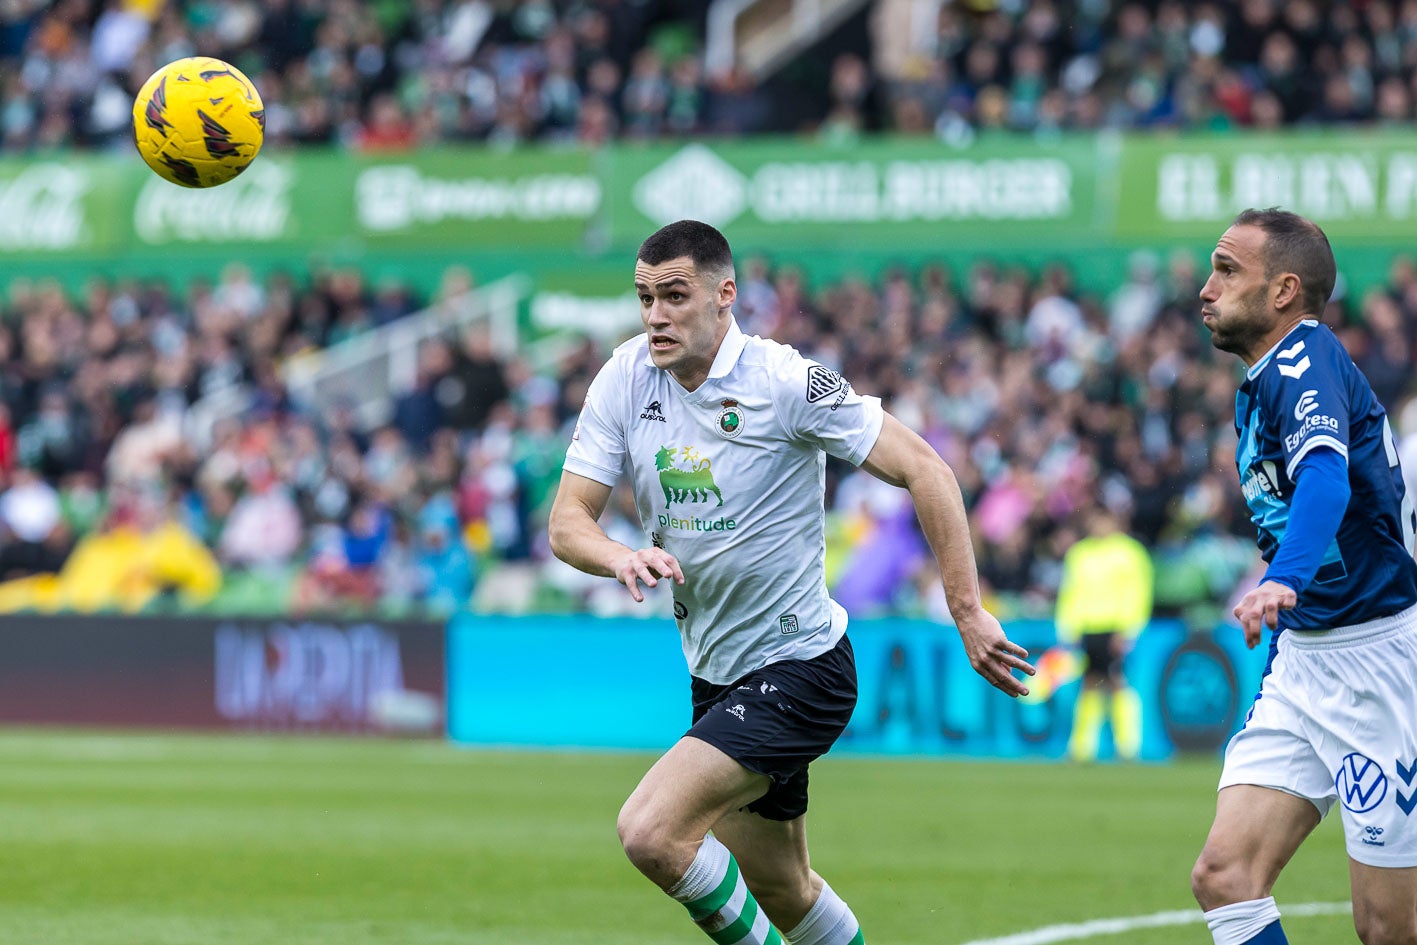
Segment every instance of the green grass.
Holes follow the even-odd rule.
[[[707,942],[682,913],[627,864],[615,838],[614,815],[652,758],[646,755],[491,753],[427,742],[289,737],[219,737],[0,730],[0,941],[14,945],[453,945],[666,945]],[[814,766],[810,826],[814,865],[853,906],[872,945],[952,945],[1062,923],[1191,909],[1187,874],[1210,822],[1218,758],[1133,767],[830,758]],[[1347,900],[1347,870],[1339,826],[1326,822],[1299,853],[1275,892],[1281,904]],[[1153,945],[1210,942],[1203,925],[1190,924],[1073,940]],[[1286,918],[1295,941],[1356,942],[1347,915]]]

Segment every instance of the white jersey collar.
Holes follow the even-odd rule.
[[[708,373],[708,379],[722,378],[728,374],[736,365],[746,345],[747,337],[741,330],[736,321],[736,317],[730,314],[730,323]],[[644,361],[645,366],[654,367],[652,355],[647,350]]]
[[[709,379],[725,377],[736,365],[746,345],[747,338],[737,324],[736,317],[730,314],[730,323],[709,372]]]

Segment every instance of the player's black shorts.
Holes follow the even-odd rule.
[[[808,764],[827,752],[846,728],[857,700],[857,681],[853,650],[845,635],[832,650],[809,660],[776,662],[723,686],[692,677],[693,725],[687,734],[713,745],[751,771],[767,775],[772,780],[768,791],[745,809],[772,820],[793,820],[806,812],[808,804]]]
[[[1084,633],[1081,637],[1081,644],[1085,659],[1084,672],[1108,676],[1121,668],[1114,655],[1113,642],[1116,634],[1111,632],[1102,633]]]

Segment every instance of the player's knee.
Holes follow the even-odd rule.
[[[647,811],[627,805],[622,810],[617,822],[617,830],[622,847],[631,863],[646,876],[662,886],[672,885],[682,874],[686,866],[678,867],[675,854],[675,839],[662,821],[649,815]]]
[[[627,804],[620,812],[617,822],[617,831],[621,844],[630,860],[638,865],[640,860],[652,855],[655,848],[662,844],[659,827],[652,818],[646,817],[642,811]]]
[[[1385,912],[1380,910],[1358,909],[1354,911],[1354,923],[1359,938],[1363,945],[1417,945],[1417,915],[1409,907],[1400,915],[1395,912]]]
[[[1201,907],[1207,911],[1230,904],[1264,897],[1267,893],[1253,878],[1243,864],[1207,848],[1201,854],[1192,869],[1191,884],[1193,895]]]

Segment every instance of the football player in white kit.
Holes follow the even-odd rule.
[[[1336,267],[1326,236],[1316,224],[1291,212],[1273,209],[1243,211],[1220,238],[1212,256],[1212,273],[1200,293],[1203,319],[1216,348],[1241,356],[1248,369],[1236,398],[1237,467],[1267,567],[1265,578],[1234,607],[1249,646],[1256,646],[1266,625],[1273,631],[1264,679],[1248,718],[1227,747],[1214,823],[1193,871],[1192,885],[1217,945],[1284,945],[1287,941],[1270,889],[1301,843],[1336,803],[1340,806],[1349,859],[1354,922],[1364,945],[1417,945],[1417,580],[1412,548],[1417,525],[1384,409],[1336,336],[1318,321],[1335,285]]]
[[[621,809],[617,830],[630,861],[665,892],[685,905],[694,921],[720,945],[790,942],[796,945],[850,945],[866,941],[850,908],[809,865],[805,828],[808,763],[826,752],[846,727],[856,700],[856,674],[843,610],[829,597],[824,577],[824,484],[826,453],[847,460],[910,492],[925,535],[937,557],[947,600],[970,662],[991,684],[1012,697],[1028,691],[1012,671],[1033,674],[1025,649],[1011,642],[981,603],[965,510],[953,471],[925,441],[884,411],[878,398],[860,395],[839,374],[776,342],[742,334],[733,315],[736,287],[731,251],[725,237],[710,225],[685,220],[661,228],[640,246],[634,276],[645,333],[619,346],[592,383],[568,453],[548,529],[554,554],[587,573],[618,579],[637,602],[663,579],[672,582],[673,608],[691,678],[692,728],[649,770]],[[611,540],[597,523],[616,481],[629,476],[649,545],[634,549]]]

